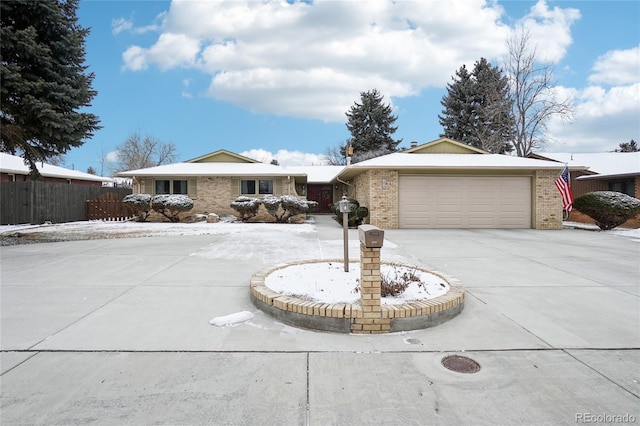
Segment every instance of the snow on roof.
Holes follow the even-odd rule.
[[[299,174],[307,174],[307,183],[331,183],[342,171],[347,166],[290,166],[285,168]]]
[[[404,153],[394,153],[360,162],[349,166],[349,170],[373,168],[420,168],[443,169],[556,169],[561,169],[562,165],[555,162],[498,154],[426,154]]]
[[[118,173],[118,176],[132,177],[137,176],[240,176],[304,176],[306,173],[299,173],[274,165],[262,163],[242,163],[220,162],[188,163],[182,162],[135,170]]]
[[[538,155],[546,157],[563,163],[567,163],[570,167],[578,165],[588,167],[590,171],[597,173],[599,178],[611,176],[640,174],[640,152],[621,153],[613,152],[607,152],[605,153],[539,153]]]
[[[90,181],[113,182],[113,178],[99,176],[44,163],[37,163],[37,167],[40,174],[45,177],[49,177],[69,179]],[[24,162],[24,158],[4,153],[0,153],[0,172],[4,173],[26,175],[30,173],[29,167]]]

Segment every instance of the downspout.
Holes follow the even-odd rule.
[[[336,177],[336,180],[341,183],[345,185],[353,187],[353,185],[340,179],[339,177]],[[347,192],[348,194],[348,191]]]

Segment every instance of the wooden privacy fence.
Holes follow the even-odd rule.
[[[106,193],[113,193],[120,199],[131,193],[131,189],[35,181],[25,182],[0,182],[0,225],[29,223],[34,224],[41,224],[48,221],[56,223],[87,220],[86,204],[88,200],[92,200]]]
[[[133,217],[133,211],[123,203],[123,198],[113,192],[108,192],[95,199],[86,201],[86,216],[88,220],[98,220],[123,221]]]

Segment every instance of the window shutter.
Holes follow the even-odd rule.
[[[190,178],[188,179],[187,188],[187,194],[190,198],[195,199],[197,196],[197,178]]]
[[[152,178],[146,178],[143,180],[144,184],[144,189],[143,193],[149,194],[153,196],[154,194],[155,196],[154,182]]]
[[[234,198],[239,196],[240,194],[240,179],[238,178],[231,178],[231,194]]]
[[[276,196],[280,196],[283,195],[283,184],[282,179],[278,178],[280,179],[275,179],[274,195]]]

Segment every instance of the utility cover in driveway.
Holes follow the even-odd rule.
[[[481,176],[464,177],[458,176],[426,176],[408,175],[399,177],[399,228],[531,228],[531,177],[515,177]]]

